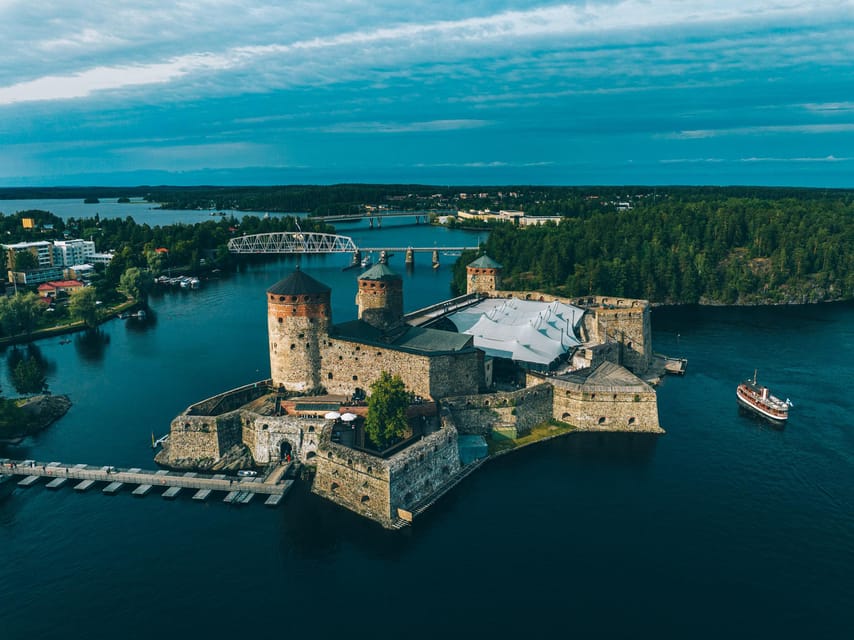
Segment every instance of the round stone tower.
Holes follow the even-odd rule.
[[[320,372],[321,364],[320,344],[327,338],[331,322],[330,288],[304,273],[298,267],[295,271],[267,290],[269,349],[272,381],[275,387],[284,386],[287,390],[302,391],[312,390],[321,386]]]
[[[403,320],[403,287],[402,278],[385,264],[380,262],[369,269],[359,276],[356,302],[358,306],[358,318],[382,330],[387,330],[401,324]]]
[[[501,275],[503,266],[486,255],[482,255],[471,263],[467,265],[466,269],[467,277],[467,293],[491,293],[502,288]]]

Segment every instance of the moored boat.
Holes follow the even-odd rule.
[[[792,404],[788,399],[784,400],[772,395],[768,387],[758,384],[756,372],[754,372],[754,377],[739,384],[737,388],[737,401],[744,408],[762,417],[778,424],[785,424],[788,418],[788,411]]]

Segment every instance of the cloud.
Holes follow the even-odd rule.
[[[850,132],[854,131],[854,123],[841,123],[837,124],[805,124],[748,126],[727,128],[711,129],[683,130],[677,133],[668,134],[666,137],[678,139],[701,139],[728,136],[755,136],[759,135],[792,133],[797,134],[821,134]]]
[[[783,157],[751,157],[739,159],[739,162],[752,163],[828,163],[847,162],[853,159],[849,157],[838,157],[831,155],[823,157],[793,157],[789,158]]]
[[[23,38],[11,29],[0,58],[0,67],[14,71],[0,72],[0,104],[80,98],[99,92],[193,80],[198,81],[197,91],[228,92],[229,87],[262,91],[281,86],[320,85],[397,69],[401,77],[416,65],[488,58],[517,52],[525,57],[542,50],[578,49],[597,43],[630,45],[653,40],[677,29],[681,39],[690,38],[692,30],[749,30],[761,25],[767,33],[773,25],[807,25],[849,15],[854,5],[850,0],[825,0],[818,10],[814,3],[801,0],[768,0],[758,3],[721,0],[713,4],[699,0],[630,0],[553,4],[513,10],[514,1],[500,2],[497,10],[474,16],[481,3],[465,10],[449,0],[423,3],[410,12],[390,1],[376,3],[331,1],[321,13],[312,2],[295,2],[278,9],[233,0],[224,2],[176,3],[103,3],[48,4],[45,10],[65,13],[41,26],[47,17],[36,7],[25,8],[14,2],[0,8],[0,23],[22,22]],[[797,57],[803,62],[824,45],[815,38]],[[755,56],[730,57],[732,64],[751,64]],[[667,66],[692,65],[692,59],[671,58]],[[638,65],[638,76],[656,65]],[[108,23],[96,31],[96,15]],[[607,47],[600,56],[607,59],[612,55]],[[463,14],[451,21],[440,16]],[[227,73],[218,82],[210,76]]]
[[[487,120],[465,119],[456,120],[439,120],[415,122],[358,122],[342,123],[319,127],[319,131],[330,133],[352,133],[361,134],[384,133],[409,133],[430,132],[451,131],[467,129],[475,129],[488,126],[493,123]]]

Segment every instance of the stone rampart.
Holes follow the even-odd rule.
[[[230,447],[241,442],[242,424],[239,411],[215,416],[199,416],[183,414],[172,420],[165,463],[174,467],[206,466],[220,458]]]
[[[659,423],[656,392],[650,387],[643,389],[635,387],[582,385],[555,378],[548,381],[554,386],[553,403],[553,417],[583,430],[664,433]],[[529,379],[538,380],[540,379],[529,374]]]
[[[216,395],[196,403],[187,408],[184,413],[188,415],[205,416],[212,416],[230,412],[270,392],[272,380],[267,379],[239,387]]]
[[[322,356],[320,370],[321,383],[329,393],[351,396],[357,389],[368,390],[383,371],[400,376],[409,391],[426,398],[439,397],[462,391],[476,393],[479,386],[478,352],[472,349],[446,354],[425,355],[337,338],[324,338],[321,345]]]
[[[529,433],[534,426],[552,418],[552,388],[549,384],[539,381],[534,385],[516,391],[449,397],[441,403],[450,413],[456,427],[461,434],[488,435],[494,426],[511,424],[515,426],[518,433],[522,435]]]
[[[350,510],[390,527],[397,518],[397,508],[406,509],[433,493],[460,469],[456,429],[443,427],[386,459],[330,442],[330,428],[323,429],[316,459],[316,471],[312,491]]]

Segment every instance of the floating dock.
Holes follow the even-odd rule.
[[[172,486],[165,491],[162,495],[163,498],[168,499],[175,499],[182,489],[181,487],[176,486]]]
[[[137,488],[133,490],[132,495],[140,497],[144,496],[152,490],[153,485],[149,484],[141,484]]]
[[[110,483],[102,489],[102,493],[109,495],[113,495],[117,493],[125,483],[121,482],[115,481]]]
[[[56,478],[47,483],[46,488],[49,489],[57,489],[61,487],[68,482],[68,477],[62,477],[60,478]]]

